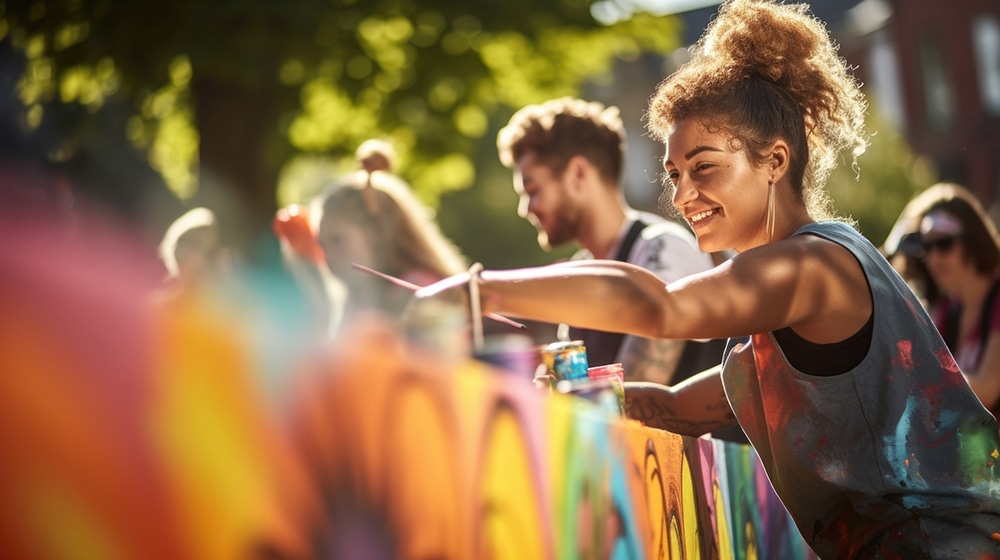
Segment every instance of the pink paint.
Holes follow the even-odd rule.
[[[952,385],[958,385],[965,381],[953,356],[947,348],[941,348],[934,353],[942,368],[950,374],[943,376],[943,379],[950,381]]]
[[[591,367],[587,369],[587,377],[591,379],[597,379],[611,377],[615,377],[620,381],[624,382],[624,375],[622,363],[614,363],[605,365]]]
[[[908,340],[901,340],[896,343],[898,353],[897,358],[893,361],[893,365],[900,367],[906,371],[912,371],[914,364],[912,356],[912,342]]]

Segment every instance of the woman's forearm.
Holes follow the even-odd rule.
[[[586,261],[560,264],[529,269],[486,271],[481,276],[480,291],[485,310],[532,320],[555,323],[564,322],[578,327],[630,333],[653,338],[659,333],[661,301],[657,300],[666,288],[663,281],[648,271],[637,266],[611,261]]]
[[[625,394],[626,412],[628,417],[642,422],[648,426],[694,437],[716,430],[734,425],[736,421],[722,386],[719,367],[715,367],[672,387],[652,383],[634,382],[625,384]]]

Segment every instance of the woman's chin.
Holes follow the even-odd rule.
[[[703,252],[708,253],[714,253],[728,250],[731,247],[725,246],[711,235],[699,236],[696,235],[699,249]]]

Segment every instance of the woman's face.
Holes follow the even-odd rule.
[[[709,132],[699,121],[687,120],[680,122],[667,140],[664,168],[675,188],[673,203],[691,226],[703,251],[710,252],[731,249],[742,251],[767,242],[766,224],[768,200],[768,169],[754,167],[744,152],[734,148],[728,134],[721,132]]]
[[[957,295],[963,279],[976,273],[974,266],[970,259],[965,259],[965,247],[959,237],[951,234],[937,234],[933,232],[924,236],[923,241],[924,253],[922,258],[931,277],[940,290],[947,295],[952,296]]]
[[[964,229],[960,220],[952,214],[942,209],[938,209],[931,212],[921,220],[921,242],[923,249],[922,259],[932,279],[939,289],[947,295],[955,296],[961,288],[964,279],[977,274],[973,261],[968,257],[962,235]]]
[[[335,276],[348,283],[353,275],[351,267],[353,262],[374,269],[379,269],[371,242],[364,226],[346,220],[326,212],[320,222],[317,238],[319,243],[323,250],[328,268]]]

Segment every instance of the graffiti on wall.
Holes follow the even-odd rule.
[[[489,558],[494,559],[569,558],[811,558],[811,553],[770,486],[750,447],[708,438],[683,437],[609,415],[596,404],[569,395],[543,395],[524,380],[477,362],[467,362],[456,371],[444,371],[431,355],[423,355],[388,336],[375,336],[350,343],[335,365],[304,382],[291,437],[323,502],[292,514],[310,533],[304,537],[316,556],[342,558]]]
[[[293,376],[258,374],[269,363],[291,368],[287,340],[253,322],[254,307],[186,304],[156,311],[143,304],[149,277],[120,246],[92,243],[68,246],[36,230],[1,249],[0,312],[0,487],[0,556],[27,560],[56,558],[347,559],[804,558],[810,554],[773,493],[750,448],[716,440],[685,438],[610,416],[594,404],[563,395],[545,396],[522,379],[470,360],[456,369],[408,345],[393,329],[381,324],[358,329]],[[293,377],[278,403],[263,397],[260,380]],[[113,283],[102,271],[115,271]]]

